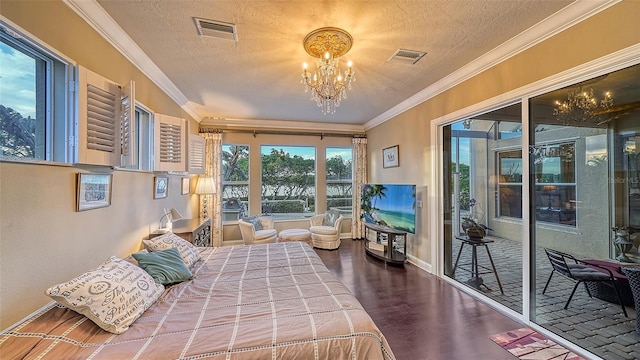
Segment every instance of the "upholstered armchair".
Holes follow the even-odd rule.
[[[312,238],[313,246],[317,248],[333,250],[338,248],[341,243],[340,239],[341,225],[344,217],[338,213],[330,210],[325,214],[320,214],[310,218],[310,230]]]
[[[243,218],[238,221],[243,240],[245,245],[258,244],[272,243],[276,242],[277,232],[274,227],[274,222],[272,218],[252,216],[247,218]]]

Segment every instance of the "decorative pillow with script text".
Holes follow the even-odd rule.
[[[85,316],[106,331],[117,334],[125,332],[162,294],[165,286],[156,283],[152,277],[141,268],[122,259],[113,256],[93,270],[87,272],[67,282],[55,285],[46,290],[45,294],[64,306]]]
[[[145,246],[150,252],[157,251],[166,250],[174,247],[178,249],[187,267],[191,268],[201,257],[201,255],[197,247],[175,234],[170,232],[149,240],[142,240]]]

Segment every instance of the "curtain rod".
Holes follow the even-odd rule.
[[[361,138],[366,138],[366,134],[342,133],[320,132],[307,132],[285,131],[259,130],[226,129],[212,128],[204,127],[200,127],[199,132],[202,133],[244,133],[251,134],[255,137],[262,134],[271,135],[283,135],[306,136],[316,136],[322,139],[325,137],[338,137]]]

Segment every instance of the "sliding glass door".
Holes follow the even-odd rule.
[[[520,103],[465,119],[444,127],[443,197],[446,204],[444,209],[446,220],[444,248],[445,275],[522,314],[522,138],[521,107]],[[484,236],[476,241],[469,241],[469,227],[479,227]]]
[[[531,321],[604,358],[633,358],[632,352],[640,351],[640,336],[635,333],[633,325],[633,300],[630,288],[621,267],[638,265],[640,258],[638,252],[640,225],[640,158],[636,145],[640,139],[640,66],[637,65],[538,96],[530,99],[530,181],[532,185],[531,204],[532,225],[531,232],[533,274]],[[628,308],[631,318],[625,316],[612,283],[589,281],[577,287],[573,293],[576,281],[555,272],[547,252],[560,253],[571,266],[575,266],[570,257],[611,270],[622,301]],[[619,353],[621,348],[629,346],[624,338],[636,339],[627,357]]]
[[[522,315],[523,321],[532,323],[602,358],[634,359],[640,351],[640,336],[635,331],[634,299],[624,271],[625,267],[640,267],[640,64],[526,99],[527,117],[523,122],[521,103],[462,119],[442,127],[442,190],[444,221],[442,225],[443,273],[464,288]],[[574,270],[579,268],[584,272],[596,271],[587,280]],[[479,226],[483,231],[472,231]]]

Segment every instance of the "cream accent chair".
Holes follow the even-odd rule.
[[[317,248],[331,250],[339,248],[341,242],[340,237],[341,227],[341,223],[344,218],[342,215],[339,215],[332,226],[323,225],[323,221],[325,217],[325,214],[319,214],[310,218],[310,231],[311,233],[313,246]]]
[[[266,217],[258,217],[260,223],[263,229],[259,230],[256,230],[253,224],[242,219],[238,221],[243,240],[245,245],[258,244],[275,243],[277,238],[277,232],[274,227],[274,223],[273,219]]]

